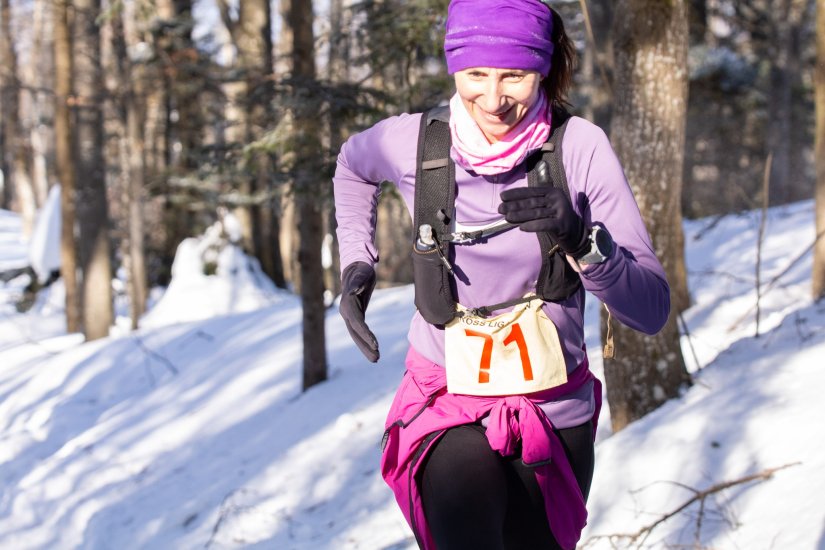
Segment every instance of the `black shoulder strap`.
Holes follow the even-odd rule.
[[[553,109],[551,133],[547,142],[541,147],[541,154],[533,154],[527,163],[528,177],[528,186],[534,186],[551,185],[561,188],[567,197],[571,198],[562,158],[562,143],[567,124],[571,116],[565,109]],[[536,166],[543,160],[550,172],[544,172],[542,167]]]
[[[423,224],[431,225],[436,235],[449,234],[455,206],[455,165],[450,156],[451,139],[449,125],[449,106],[432,109],[422,114],[418,142],[415,190],[413,237],[417,236],[418,227]],[[561,188],[570,199],[570,194],[562,160],[562,141],[570,115],[561,108],[553,111],[551,135],[540,151],[527,160],[528,186],[552,185]],[[537,233],[543,258],[535,294],[548,301],[562,301],[581,288],[580,278],[568,263],[547,233]],[[440,244],[445,257],[449,251],[449,242],[444,241]],[[442,277],[447,278],[446,268]],[[442,288],[450,288],[446,283]]]
[[[434,236],[448,233],[454,214],[455,192],[455,165],[450,156],[451,138],[449,124],[449,106],[430,110],[422,114],[418,140],[417,163],[415,180],[413,241],[417,238],[419,226],[426,223],[432,227]],[[449,242],[439,240],[437,254],[441,261],[434,260],[431,254],[428,259],[413,252],[413,265],[416,306],[424,319],[435,325],[443,325],[455,317],[456,303],[449,264]],[[430,266],[422,271],[424,263]]]
[[[423,224],[431,225],[436,235],[447,233],[454,214],[455,188],[455,165],[450,156],[451,139],[449,125],[449,107],[445,106],[429,110],[422,115],[418,141],[417,163],[414,206],[414,236],[417,235],[418,227]]]
[[[534,154],[528,162],[528,186],[544,186],[551,185],[561,189],[572,202],[562,158],[562,146],[564,134],[571,115],[564,109],[558,108],[553,110],[551,134],[547,142],[542,146],[541,154]],[[560,301],[566,299],[581,288],[581,278],[569,264],[564,254],[560,252],[548,233],[538,233],[542,256],[542,264],[536,287],[536,294],[546,301]]]

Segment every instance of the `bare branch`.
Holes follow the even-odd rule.
[[[791,260],[785,268],[765,285],[762,292],[763,297],[768,291],[772,289],[779,279],[789,272],[798,262],[816,246],[817,242],[825,236],[825,229],[818,234],[816,236],[809,246],[804,249],[801,253]],[[755,306],[754,306],[749,309],[728,328],[728,332],[735,330],[753,311]]]
[[[755,337],[759,338],[759,333],[761,312],[760,304],[762,295],[761,282],[761,274],[762,252],[769,202],[769,197],[770,175],[773,157],[771,152],[767,158],[763,180],[762,199],[762,204],[759,229],[758,233],[756,255],[755,276],[756,300],[755,333]]]
[[[794,462],[777,467],[765,469],[761,471],[735,480],[717,483],[703,490],[698,490],[677,482],[672,483],[694,493],[691,497],[673,510],[662,515],[653,522],[644,526],[634,533],[615,533],[607,535],[595,535],[590,537],[584,542],[582,547],[585,548],[599,540],[607,539],[615,549],[623,541],[626,548],[633,546],[640,549],[645,541],[658,526],[679,514],[696,502],[700,502],[700,507],[695,536],[699,540],[702,521],[702,517],[705,512],[705,500],[710,496],[735,486],[757,481],[764,481],[772,478],[776,472],[802,463]]]
[[[132,337],[137,346],[147,355],[157,360],[161,363],[174,375],[179,374],[179,370],[168,358],[146,346],[142,339],[138,336],[134,335]]]

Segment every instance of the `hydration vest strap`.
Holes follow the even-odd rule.
[[[426,270],[421,265],[419,271],[429,273],[426,281],[416,276],[416,306],[428,322],[438,325],[445,324],[457,311],[450,265],[451,243],[465,242],[480,239],[511,228],[513,224],[499,225],[483,230],[464,232],[451,231],[455,215],[455,164],[449,156],[451,141],[449,125],[449,106],[444,106],[427,111],[422,115],[418,143],[413,222],[414,240],[421,224],[430,224],[436,237],[441,266],[439,271],[432,271],[432,266]],[[550,139],[525,162],[529,186],[554,186],[561,189],[571,199],[562,159],[562,140],[570,115],[564,109],[553,109]],[[536,295],[544,301],[562,301],[581,290],[581,281],[578,274],[569,264],[557,245],[546,232],[538,232],[537,236],[541,246],[542,263],[536,287]],[[523,297],[511,301],[475,309],[480,315],[524,302]]]
[[[487,306],[483,306],[476,308],[469,308],[465,311],[459,311],[456,313],[456,317],[462,317],[468,314],[479,317],[487,317],[495,311],[528,302],[536,299],[538,296],[534,294],[500,303]]]
[[[507,222],[503,222],[485,229],[474,231],[462,231],[438,235],[440,241],[459,243],[464,243],[488,237],[517,226],[518,225]]]

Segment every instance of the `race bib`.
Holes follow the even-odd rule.
[[[465,307],[457,306],[465,314],[446,325],[446,359],[447,385],[449,393],[483,396],[513,395],[530,393],[548,389],[564,384],[567,380],[566,366],[556,328],[541,308],[543,301],[537,298],[529,302],[516,306],[511,312],[487,318],[471,315]]]

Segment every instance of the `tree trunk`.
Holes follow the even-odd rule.
[[[800,42],[804,12],[808,0],[781,0],[775,3],[772,15],[773,40],[769,80],[768,123],[766,137],[767,153],[772,155],[770,187],[770,204],[782,204],[801,197],[804,193],[798,190],[804,188],[804,178],[800,177],[801,171],[792,169],[799,157],[794,150],[794,135],[795,117],[793,101],[794,90],[801,87]]]
[[[128,272],[131,309],[130,314],[132,330],[138,328],[139,319],[146,310],[148,296],[144,238],[143,191],[145,179],[143,120],[138,94],[133,91],[127,103],[127,123],[126,127],[128,150],[128,180],[127,187],[128,209],[128,249],[129,267]]]
[[[664,329],[657,336],[649,337],[622,326],[615,325],[616,358],[605,360],[605,377],[614,431],[618,431],[673,397],[690,381],[682,356],[676,319],[679,311],[688,305],[680,208],[687,94],[687,56],[688,32],[685,0],[662,2],[658,0],[618,0],[614,17],[615,95],[611,139],[636,197],[644,220],[653,240],[654,249],[661,260],[671,285],[672,305],[670,317]]]
[[[613,98],[612,89],[613,57],[612,51],[611,30],[613,15],[613,0],[589,0],[586,4],[592,31],[592,37],[588,34],[587,44],[581,60],[583,76],[583,91],[587,98],[587,103],[583,115],[609,133]]]
[[[9,0],[0,0],[0,130],[2,149],[0,164],[4,177],[3,187],[4,195],[4,206],[18,211],[21,215],[24,235],[30,235],[32,231],[36,212],[36,199],[30,174],[26,142],[24,138],[20,112],[21,106],[21,88],[11,23],[11,8]]]
[[[272,75],[274,68],[271,33],[271,8],[269,0],[249,0],[239,3],[236,20],[231,17],[228,2],[220,0],[221,14],[237,52],[237,66],[240,70],[237,80],[225,85],[228,100],[227,115],[229,126],[227,136],[230,142],[242,148],[261,138],[272,121],[270,105],[273,97],[273,84]],[[285,287],[279,240],[280,225],[279,221],[280,208],[274,192],[272,177],[272,161],[268,151],[253,150],[239,163],[243,171],[237,186],[243,203],[234,210],[242,227],[244,248],[258,258],[264,271],[278,286]]]
[[[343,0],[330,0],[330,22],[328,60],[328,80],[334,84],[343,84],[349,82],[349,55],[348,38],[344,31],[345,25],[344,4]],[[338,252],[337,231],[337,223],[334,206],[331,201],[324,224],[324,248],[327,255],[324,259],[324,287],[336,297],[340,292],[340,260]],[[337,154],[346,139],[346,132],[342,118],[342,113],[332,101],[328,107],[330,112],[328,131],[328,149],[331,155]]]
[[[199,54],[192,38],[191,31],[194,27],[191,0],[155,0],[159,18],[155,25],[158,30],[154,35],[155,47],[160,54],[166,102],[165,139],[168,149],[168,173],[156,183],[161,188],[162,202],[162,223],[163,229],[160,244],[160,269],[155,271],[155,282],[166,286],[171,278],[171,269],[177,248],[181,241],[193,234],[197,229],[195,216],[189,207],[193,199],[190,189],[175,189],[169,184],[172,176],[186,177],[197,171],[202,160],[200,153],[204,139],[204,117],[202,113],[204,102],[202,85],[203,79],[196,67]]]
[[[816,234],[820,237],[815,246],[812,279],[813,297],[818,300],[825,296],[825,0],[817,0],[816,31],[816,57],[815,76],[816,120],[815,154],[816,164]]]
[[[75,0],[75,89],[77,96],[75,108],[78,161],[77,216],[79,230],[78,249],[82,275],[82,289],[81,293],[84,333],[88,341],[108,336],[109,329],[113,322],[111,253],[107,193],[104,154],[104,134],[102,105],[104,96],[98,20],[100,13],[100,0]]]
[[[688,5],[689,21],[689,34],[691,44],[700,44],[704,43],[708,30],[708,6],[707,0],[690,0]]]
[[[65,284],[67,332],[72,333],[81,331],[81,304],[78,290],[77,269],[78,264],[75,235],[76,175],[73,128],[71,117],[71,110],[73,83],[73,61],[70,18],[71,1],[67,0],[56,0],[54,28],[55,70],[55,126],[57,171],[61,186],[61,276]]]
[[[297,156],[294,183],[300,239],[298,258],[300,264],[301,296],[303,308],[303,388],[306,389],[327,379],[325,335],[325,317],[323,273],[321,258],[323,223],[323,202],[318,197],[322,194],[320,188],[324,183],[315,167],[315,159],[320,146],[319,133],[318,107],[309,94],[303,94],[307,99],[294,105],[294,138]],[[316,79],[314,53],[313,18],[313,2],[305,0],[291,0],[288,22],[293,35],[292,58],[292,74],[297,86],[307,86]]]
[[[298,251],[300,247],[300,237],[298,233],[298,225],[295,218],[296,214],[296,206],[292,181],[282,186],[278,204],[280,216],[280,229],[278,240],[284,278],[295,292],[300,292],[300,266],[298,260]],[[289,15],[291,7],[290,0],[279,0],[278,9],[281,25],[276,46],[277,54],[274,60],[275,71],[279,78],[284,78],[291,72],[293,41],[294,37],[289,21]]]
[[[131,328],[136,330],[140,318],[146,310],[147,288],[144,236],[143,189],[145,185],[144,132],[144,91],[146,76],[144,68],[141,64],[132,64],[128,54],[129,47],[139,42],[135,30],[124,28],[124,14],[118,13],[111,20],[113,45],[117,66],[116,72],[118,109],[120,133],[119,138],[119,159],[121,178],[123,182],[121,195],[126,224],[125,236],[121,249],[124,265],[127,275],[127,291],[129,295]]]
[[[52,23],[53,2],[49,0],[34,0],[32,59],[24,73],[26,80],[34,89],[30,95],[31,99],[32,121],[54,120],[54,103],[51,92],[54,88],[53,34]],[[37,203],[40,207],[45,203],[54,174],[54,129],[52,124],[30,124],[30,134],[32,165],[31,173]]]

